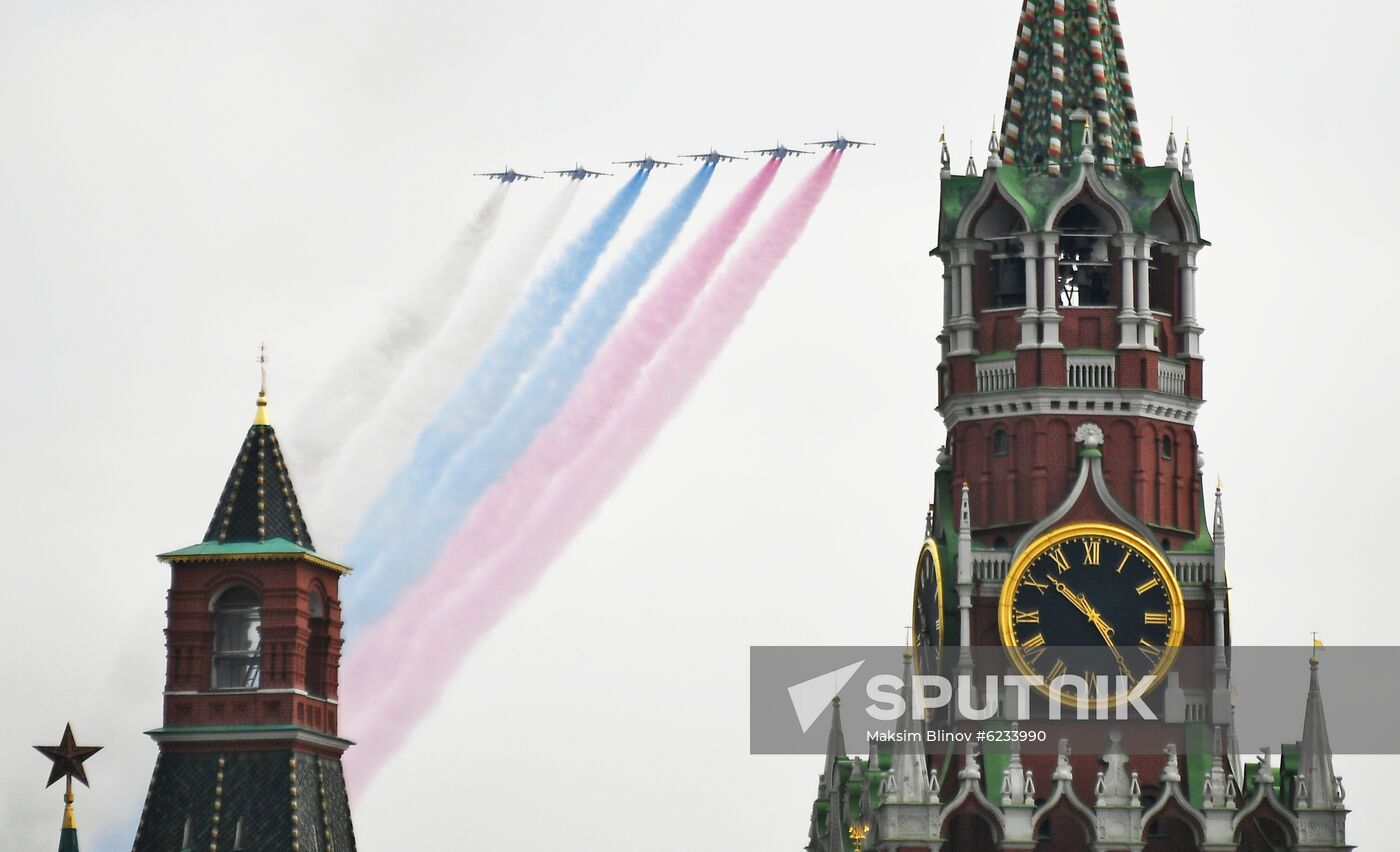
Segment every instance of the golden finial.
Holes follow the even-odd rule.
[[[1218,493],[1223,493],[1223,476],[1218,476],[1217,480],[1216,491]]]
[[[62,825],[62,829],[77,829],[73,805],[74,801],[74,797],[72,787],[72,779],[70,776],[67,780],[66,789],[64,797],[65,807]]]
[[[260,342],[258,358],[260,369],[260,386],[254,425],[270,425],[267,413],[267,348],[265,344]]]
[[[1313,653],[1310,659],[1310,664],[1315,667],[1320,663],[1318,655],[1319,651],[1325,650],[1325,646],[1318,637],[1318,633],[1312,631]]]

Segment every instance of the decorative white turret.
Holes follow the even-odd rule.
[[[1306,705],[1303,735],[1300,745],[1299,766],[1296,784],[1294,805],[1299,822],[1301,852],[1329,849],[1347,849],[1345,827],[1347,812],[1344,805],[1345,793],[1341,778],[1336,775],[1324,710],[1319,678],[1320,661],[1317,655],[1317,644],[1315,639],[1315,651],[1310,660],[1310,682]]]
[[[912,653],[906,652],[904,657],[902,694],[906,709],[899,719],[893,760],[882,786],[882,802],[873,819],[881,852],[889,852],[912,845],[937,848],[941,816],[936,775],[931,776],[927,767],[924,741],[912,741],[911,735],[923,730],[922,718],[915,724],[912,697]]]
[[[1223,497],[1223,481],[1218,478],[1215,494],[1214,519],[1212,535],[1214,550],[1212,571],[1213,623],[1214,630],[1211,707],[1211,722],[1216,725],[1233,725],[1233,714],[1228,657],[1226,651],[1226,629],[1229,587],[1226,563],[1226,542]]]
[[[964,481],[962,489],[959,517],[959,529],[957,563],[957,589],[959,597],[960,641],[959,674],[972,674],[971,644],[971,617],[973,582],[972,529],[969,485]]]

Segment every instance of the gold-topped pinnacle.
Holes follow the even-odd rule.
[[[62,824],[62,829],[76,829],[77,827],[73,805],[74,799],[72,788],[72,778],[68,777],[67,788],[64,797],[65,806]]]
[[[269,425],[270,423],[267,413],[267,349],[265,343],[260,343],[258,361],[260,368],[260,385],[255,416],[254,425]]]

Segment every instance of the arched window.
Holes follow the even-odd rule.
[[[1059,222],[1058,299],[1060,307],[1108,306],[1112,304],[1109,245],[1111,230],[1089,205],[1081,204],[1069,209]]]
[[[260,600],[257,594],[247,587],[237,586],[220,593],[214,605],[213,685],[215,689],[255,689],[259,686],[261,663],[260,625],[261,621]]]
[[[994,308],[1024,307],[1026,303],[1026,273],[1021,240],[1017,237],[995,241],[992,257],[995,275],[992,283],[994,290],[989,301]]]
[[[307,647],[305,673],[307,693],[313,696],[325,697],[327,693],[327,669],[329,642],[329,624],[327,616],[325,599],[319,590],[313,588],[309,593],[310,636]]]
[[[1161,457],[1164,459],[1170,459],[1174,458],[1174,442],[1171,436],[1167,435],[1162,437],[1160,444],[1161,446]]]
[[[993,451],[995,456],[1008,456],[1010,452],[1009,434],[1003,429],[997,429],[993,436]]]

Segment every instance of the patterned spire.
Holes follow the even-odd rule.
[[[1113,171],[1119,163],[1146,164],[1116,0],[1024,0],[1009,82],[1001,134],[1003,162],[1033,171],[1057,174],[1072,164],[1071,144],[1079,144],[1072,123],[1085,122],[1092,127],[1093,152],[1104,170]]]
[[[1319,660],[1316,654],[1310,660],[1310,686],[1306,705],[1303,736],[1301,743],[1299,762],[1298,806],[1320,809],[1340,806],[1339,785],[1333,764],[1333,755],[1326,723],[1319,678]]]
[[[217,543],[251,542],[261,543],[273,538],[281,538],[311,550],[315,548],[305,525],[289,473],[283,459],[276,434],[267,417],[265,375],[259,394],[255,422],[248,430],[203,540]]]

